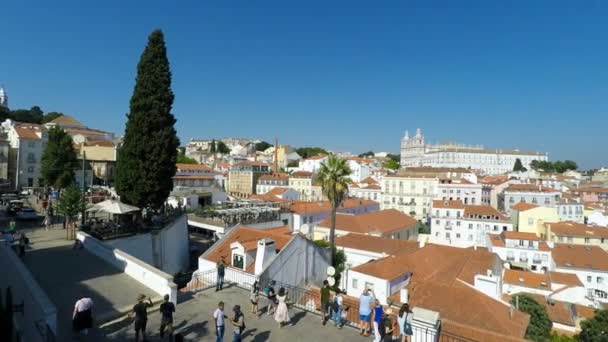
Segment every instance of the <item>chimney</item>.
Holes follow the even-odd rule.
[[[425,239],[421,239],[420,241],[419,239],[419,248],[424,248],[425,244]]]
[[[406,288],[402,288],[400,291],[400,299],[401,303],[409,303],[409,290]]]
[[[257,244],[256,257],[255,262],[254,273],[256,276],[260,275],[263,271],[274,258],[276,255],[276,245],[274,240],[269,238],[264,238],[266,239],[259,240]]]

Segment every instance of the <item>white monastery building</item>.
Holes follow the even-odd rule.
[[[442,167],[455,167],[469,168],[482,171],[487,174],[500,174],[512,171],[516,159],[520,159],[524,167],[530,169],[530,163],[534,160],[548,161],[548,157],[547,153],[521,151],[517,149],[487,149],[481,146],[474,146],[450,143],[444,144],[425,144],[424,137],[420,129],[417,129],[415,136],[410,137],[407,131],[401,141],[401,167],[421,166]]]

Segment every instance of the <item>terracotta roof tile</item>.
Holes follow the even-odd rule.
[[[266,194],[270,196],[280,196],[284,194],[286,192],[290,190],[290,188],[280,187],[274,187],[273,189],[269,190]]]
[[[399,231],[405,228],[410,228],[416,225],[417,221],[413,218],[395,209],[383,210],[355,215],[338,213],[336,216],[336,229],[353,233],[364,234],[370,234],[378,232],[384,235]],[[321,222],[318,226],[326,228],[329,228],[331,224],[331,216]]]
[[[539,207],[538,205],[524,202],[520,202],[510,207],[513,209],[521,212],[525,211]]]
[[[529,184],[512,184],[503,191],[516,192],[557,192],[559,193],[560,191],[553,188],[543,186],[539,185]]]
[[[312,172],[302,171],[295,171],[297,172],[293,172],[290,176],[290,178],[311,178],[313,177],[313,173]]]
[[[598,187],[590,187],[586,188],[582,188],[574,189],[572,191],[576,193],[584,192],[599,193],[608,193],[608,188]]]
[[[235,164],[232,166],[266,166],[271,167],[272,165],[268,163],[256,161],[244,161]]]
[[[551,232],[557,236],[587,237],[594,238],[608,238],[608,227],[595,226],[587,225],[580,223],[565,221],[566,222],[549,223],[545,223],[545,226],[551,229]]]
[[[364,179],[359,183],[374,184],[378,184],[380,183],[371,177],[368,177]]]
[[[537,235],[533,233],[523,232],[507,231],[505,231],[501,233],[504,238],[509,239],[527,240],[538,241],[543,241]]]
[[[435,210],[435,208],[442,209],[464,209],[465,207],[462,201],[460,200],[433,200],[432,206]]]
[[[177,175],[173,177],[173,179],[178,180],[213,180],[216,178],[212,175]]]
[[[272,173],[274,174],[263,175],[258,178],[258,182],[260,180],[288,180],[290,176],[284,173]]]
[[[14,128],[19,138],[23,139],[36,140],[40,140],[41,138],[37,133],[38,130],[31,128],[19,126],[15,126]]]
[[[608,253],[599,247],[586,245],[560,244],[555,244],[555,246],[552,250],[552,256],[557,266],[561,268],[599,270],[604,272],[608,271]]]
[[[328,212],[332,209],[328,201],[310,202],[297,201],[290,204],[289,210],[295,213],[300,214],[312,214],[326,212]],[[346,209],[350,209],[378,205],[378,202],[362,199],[345,199],[337,210]]]
[[[490,217],[489,219],[496,220],[508,220],[504,215],[494,208],[490,206],[484,205],[465,205],[464,212],[464,217],[473,218],[477,216],[482,216],[483,218]]]
[[[394,239],[372,236],[368,236],[360,234],[347,234],[336,238],[336,246],[353,249],[372,252],[375,253],[384,253],[388,255],[394,255],[413,252],[419,249],[419,245],[417,241]]]
[[[508,284],[515,285],[524,287],[544,290],[551,291],[551,283],[550,279],[547,274],[543,274],[531,272],[508,269],[505,269],[503,277],[503,283]]]
[[[82,127],[84,128],[85,126],[77,120],[71,116],[67,115],[60,115],[60,116],[56,118],[50,122],[56,124],[60,126],[73,126]]]
[[[552,271],[548,273],[548,274],[551,279],[552,283],[559,284],[576,287],[579,286],[583,286],[583,284],[577,276],[576,274],[566,273]]]
[[[184,170],[203,171],[214,172],[214,170],[210,167],[206,165],[198,164],[189,164],[177,163],[176,166],[178,170]]]
[[[231,250],[230,245],[234,242],[238,242],[244,246],[249,246],[264,238],[270,238],[274,240],[278,251],[282,249],[292,238],[290,227],[281,227],[274,229],[257,229],[244,226],[241,226],[236,228],[222,239],[217,242],[210,250],[203,255],[204,259],[214,262],[218,262],[222,257],[226,258],[227,262],[230,262],[231,258]]]

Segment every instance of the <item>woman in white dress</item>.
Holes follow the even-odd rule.
[[[280,329],[284,324],[293,325],[290,320],[287,304],[286,302],[288,293],[286,292],[285,288],[281,287],[278,292],[277,297],[278,303],[275,314],[274,318],[279,324]]]

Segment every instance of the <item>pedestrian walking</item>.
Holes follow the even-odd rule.
[[[285,288],[281,287],[278,292],[277,299],[278,303],[274,317],[279,324],[279,328],[282,328],[286,324],[290,326],[293,325],[290,320],[287,303],[287,297],[288,293]]]
[[[372,311],[372,305],[374,298],[372,295],[373,291],[370,289],[365,289],[360,298],[359,314],[360,326],[360,335],[369,336],[370,334],[370,326]]]
[[[231,321],[231,322],[233,326],[233,342],[241,342],[242,340],[242,336],[245,329],[245,326],[244,315],[241,311],[240,305],[235,305],[233,309],[234,316],[233,317]]]
[[[330,313],[330,302],[329,304],[330,296],[330,290],[329,283],[327,280],[323,280],[323,285],[320,291],[321,303],[321,321],[323,326],[325,326],[329,315]]]
[[[272,315],[276,309],[277,303],[277,298],[274,286],[276,283],[272,280],[269,285],[265,290],[268,299],[267,312],[268,315]]]
[[[80,334],[84,335],[88,335],[88,330],[92,328],[93,320],[92,312],[93,306],[93,302],[91,298],[87,297],[82,297],[76,302],[74,307],[72,319],[72,323],[73,331]]]
[[[399,311],[399,315],[398,320],[401,336],[401,342],[411,342],[411,336],[413,335],[412,326],[413,313],[410,309],[409,304],[405,303],[407,304],[403,304]]]
[[[334,322],[334,326],[338,326],[340,322],[342,309],[343,305],[343,299],[342,292],[338,289],[337,288],[334,298],[332,306],[332,319]]]
[[[258,311],[259,295],[259,283],[256,279],[254,282],[250,291],[250,300],[252,305],[251,309],[251,313],[255,315],[257,317],[259,317]]]
[[[152,300],[148,297],[147,303],[145,300],[146,296],[142,294],[137,297],[138,303],[132,308],[131,316],[134,316],[135,342],[139,341],[140,332],[142,337],[142,341],[146,341],[147,312],[147,308],[153,306]]]
[[[43,223],[44,226],[46,231],[48,231],[51,223],[50,222],[50,217],[47,215],[46,215],[44,220]]]
[[[226,265],[225,258],[223,255],[220,260],[217,264],[217,277],[216,288],[216,292],[222,290],[223,286]]]
[[[160,336],[162,340],[166,331],[169,337],[170,342],[173,340],[173,314],[175,311],[175,305],[169,301],[170,297],[167,293],[164,297],[164,302],[160,306],[161,319],[160,328]]]
[[[25,250],[26,246],[29,242],[29,240],[24,232],[21,232],[18,244],[19,250],[19,256],[23,258],[25,255]]]
[[[381,342],[385,334],[384,319],[383,308],[379,301],[375,299],[373,311],[373,322],[374,338],[374,342]]]
[[[218,306],[214,312],[213,315],[214,320],[215,324],[216,342],[222,342],[223,340],[224,335],[225,331],[225,319],[228,318],[225,314],[224,311],[224,301],[219,301]]]

